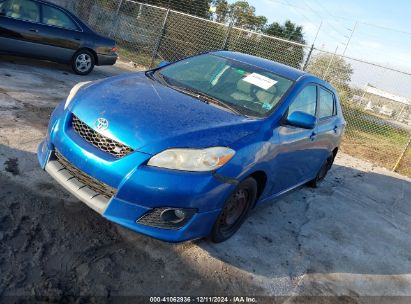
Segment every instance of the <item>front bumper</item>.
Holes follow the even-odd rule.
[[[84,143],[87,149],[79,145],[75,145],[72,139],[63,132],[63,128],[58,129],[58,136],[50,136],[41,143],[38,148],[38,159],[40,164],[52,177],[77,198],[107,219],[137,232],[159,239],[170,242],[179,242],[203,237],[209,234],[215,222],[226,199],[233,189],[234,185],[223,183],[216,179],[210,174],[199,174],[176,172],[151,168],[142,165],[136,169],[134,165],[125,170],[124,159],[114,165],[101,167],[101,164],[94,163],[89,150],[97,149]],[[161,207],[184,208],[194,208],[198,210],[183,227],[176,229],[166,229],[143,225],[135,222],[153,209]],[[109,198],[100,195],[80,182],[73,174],[66,170],[53,157],[56,148],[74,165],[89,175],[100,180],[96,174],[101,174],[105,176],[104,183],[116,189],[115,195]],[[107,176],[110,172],[117,173],[123,171],[121,179],[113,178],[112,183]],[[148,158],[148,155],[139,155],[141,163]],[[85,162],[78,162],[87,158]],[[63,140],[60,136],[66,136]],[[134,157],[133,162],[138,158]]]

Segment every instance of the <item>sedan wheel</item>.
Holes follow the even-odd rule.
[[[86,75],[90,73],[93,69],[95,64],[94,60],[94,56],[88,51],[87,50],[83,50],[76,53],[73,58],[72,69],[73,67],[74,72],[80,75]]]
[[[252,178],[248,178],[240,183],[226,202],[214,226],[210,236],[212,241],[218,243],[226,240],[235,234],[247,217],[249,211],[256,201],[257,195],[257,182]]]

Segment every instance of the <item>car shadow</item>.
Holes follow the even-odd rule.
[[[205,240],[174,244],[166,243],[135,233],[109,222],[71,196],[38,167],[35,153],[0,144],[0,197],[2,204],[0,211],[0,271],[7,280],[0,283],[0,296],[27,292],[30,285],[36,295],[55,293],[89,294],[106,296],[111,294],[152,295],[155,290],[165,294],[249,294],[260,295],[275,294],[279,283],[283,294],[294,290],[293,279],[309,273],[342,273],[380,275],[411,274],[410,251],[411,206],[408,201],[411,194],[410,181],[378,172],[366,172],[337,163],[319,189],[302,188],[280,199],[256,208],[244,225],[232,239],[218,245]]]
[[[125,68],[131,73],[139,70],[123,65],[120,68],[118,65],[110,66],[95,66],[95,69],[88,75],[83,76],[75,74],[72,70],[70,64],[63,64],[45,60],[41,60],[32,58],[8,55],[0,54],[0,61],[4,63],[9,63],[13,65],[23,66],[30,70],[38,70],[44,73],[50,73],[54,75],[62,77],[67,76],[74,78],[78,80],[77,82],[82,81],[96,80],[104,77],[108,77],[117,75],[125,72]]]
[[[387,172],[367,172],[343,165],[337,163],[318,189],[303,187],[279,199],[256,208],[240,230],[233,238],[222,244],[215,244],[200,241],[199,245],[213,256],[248,272],[268,277],[280,277],[286,275],[293,277],[306,273],[347,273],[385,275],[411,274],[411,238],[409,234],[411,223],[409,219],[411,212],[411,180]]]

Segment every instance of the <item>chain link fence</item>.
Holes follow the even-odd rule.
[[[328,81],[337,89],[342,102],[343,112],[348,124],[345,137],[341,149],[346,153],[409,176],[411,176],[411,98],[402,97],[402,87],[411,85],[411,74],[355,59],[341,56],[294,42],[235,27],[176,11],[130,0],[86,0],[82,1],[60,0],[51,1],[70,9],[99,33],[114,38],[118,45],[120,58],[130,61],[141,68],[155,67],[161,60],[174,61],[193,54],[211,50],[222,49],[242,52],[276,61],[296,68],[303,69]],[[391,82],[389,92],[383,90],[388,78]]]

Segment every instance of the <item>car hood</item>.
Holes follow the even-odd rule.
[[[82,88],[69,106],[69,110],[90,127],[96,130],[96,121],[100,118],[105,118],[108,122],[108,127],[105,131],[97,130],[106,136],[123,143],[135,149],[145,153],[154,154],[168,148],[177,147],[184,147],[199,148],[215,146],[227,146],[245,136],[257,131],[259,120],[252,119],[234,114],[213,105],[208,104],[163,85],[149,78],[143,73],[133,73],[110,78],[93,83]]]

